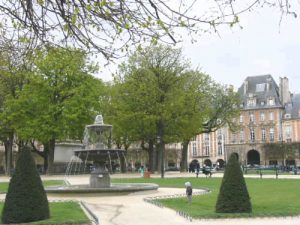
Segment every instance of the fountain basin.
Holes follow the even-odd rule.
[[[85,149],[81,150],[75,150],[74,153],[75,155],[84,161],[101,161],[111,159],[117,159],[124,155],[125,151],[126,150],[116,149]]]
[[[160,187],[156,184],[150,183],[114,183],[109,187],[93,188],[88,185],[76,185],[58,186],[54,186],[48,187],[44,190],[48,193],[62,194],[71,193],[69,194],[76,193],[88,194],[91,193],[106,193],[104,194],[111,193],[128,194],[128,193],[141,191],[156,190]]]

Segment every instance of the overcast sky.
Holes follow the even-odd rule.
[[[293,16],[284,17],[280,24],[280,14],[269,9],[262,9],[261,11],[245,14],[240,18],[243,29],[237,28],[231,29],[226,27],[220,30],[219,35],[213,34],[201,36],[195,44],[191,44],[189,41],[182,43],[184,55],[191,60],[193,66],[201,68],[202,71],[207,73],[212,76],[215,80],[224,84],[232,84],[236,88],[240,87],[247,76],[270,74],[274,77],[275,81],[279,84],[279,77],[288,77],[290,82],[290,89],[292,93],[300,93],[300,14],[296,20]],[[98,76],[105,80],[112,79],[107,71]],[[116,66],[111,66],[112,72]]]

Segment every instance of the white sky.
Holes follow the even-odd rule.
[[[209,34],[199,37],[197,43],[193,44],[187,41],[182,44],[184,56],[190,59],[194,68],[199,67],[202,71],[207,73],[217,81],[224,84],[232,84],[236,88],[240,87],[247,76],[267,74],[271,74],[277,83],[279,83],[279,77],[288,77],[290,82],[290,91],[293,93],[300,93],[300,14],[296,20],[293,16],[284,17],[280,25],[280,14],[269,9],[265,8],[255,12],[244,14],[240,19],[243,29],[237,28],[231,29],[226,27],[220,30],[219,35],[213,34]],[[99,74],[99,77],[106,81],[111,79],[109,69]],[[115,71],[116,65],[110,65],[111,71]]]

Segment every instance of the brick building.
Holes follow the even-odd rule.
[[[285,164],[299,164],[300,162],[296,157],[293,159],[283,159],[282,161],[269,159],[262,145],[266,143],[300,142],[300,94],[292,95],[289,90],[289,81],[286,77],[280,78],[279,87],[271,75],[254,76],[247,77],[237,92],[241,95],[241,112],[240,117],[236,119],[240,126],[238,131],[234,132],[230,132],[227,126],[213,133],[197,135],[190,143],[189,148],[189,162],[197,160],[202,165],[213,166],[218,165],[220,168],[232,152],[237,154],[240,162],[244,165],[270,165],[274,164],[278,165]]]

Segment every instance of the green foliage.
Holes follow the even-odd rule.
[[[117,183],[156,183],[161,187],[178,188],[182,188],[182,194],[185,194],[184,183],[190,181],[193,185],[194,190],[198,188],[208,188],[211,192],[205,195],[193,195],[193,201],[190,205],[186,200],[186,198],[175,198],[158,200],[163,206],[171,208],[177,211],[181,211],[195,218],[203,219],[204,218],[225,218],[248,217],[272,217],[295,216],[300,215],[300,194],[298,190],[300,182],[298,179],[275,179],[275,174],[273,179],[259,179],[249,178],[245,180],[251,197],[252,209],[252,213],[215,213],[215,206],[219,192],[222,178],[216,178],[216,177],[209,179],[200,177],[200,178],[191,177],[181,178],[167,178],[163,179],[157,178],[144,179],[140,178],[122,179],[112,179],[112,182]],[[270,190],[272,190],[272,197],[270,197]]]
[[[28,147],[24,147],[24,148],[21,152],[17,162],[16,169],[11,179],[6,197],[4,206],[2,214],[2,222],[6,224],[13,223],[19,223],[36,221],[41,220],[48,219],[50,215],[47,197],[44,189],[33,158]]]
[[[239,164],[237,158],[235,154],[231,154],[231,155],[227,164],[221,186],[216,205],[216,213],[252,213],[252,208],[250,198],[244,178]]]
[[[51,214],[51,218],[44,220],[36,222],[30,222],[30,225],[64,225],[71,224],[69,225],[81,224],[83,225],[90,224],[90,220],[88,219],[86,215],[77,202],[51,202],[49,203]],[[2,211],[3,204],[1,202],[0,205],[0,211]]]
[[[99,98],[104,87],[103,82],[90,75],[97,70],[96,66],[87,62],[86,54],[79,50],[48,47],[48,48],[36,51],[32,60],[33,65],[31,71],[27,75],[28,82],[18,92],[18,98],[11,97],[6,99],[4,116],[16,132],[18,137],[24,140],[37,140],[43,144],[46,150],[43,152],[44,156],[48,153],[49,169],[47,172],[51,172],[51,168],[54,157],[54,145],[55,141],[70,139],[81,140],[83,134],[84,126],[92,122],[100,107]]]
[[[158,135],[159,123],[164,127],[164,132],[163,139],[165,143],[182,140],[182,135],[188,132],[193,133],[186,135],[189,138],[194,135],[203,117],[201,115],[201,101],[204,89],[211,81],[208,76],[198,71],[189,71],[189,62],[183,58],[181,49],[174,49],[168,46],[157,45],[152,45],[144,49],[140,48],[133,54],[129,58],[128,62],[121,65],[120,70],[120,76],[115,77],[115,82],[113,87],[113,92],[111,104],[114,108],[108,115],[110,120],[115,122],[119,121],[118,126],[114,125],[114,132],[120,128],[120,134],[126,135],[124,131],[129,132],[133,140],[145,140],[146,142],[151,139],[155,140]],[[189,132],[191,128],[194,132]]]
[[[263,146],[264,151],[267,158],[275,160],[280,160],[285,161],[285,159],[293,159],[299,154],[300,144],[300,143],[265,143]]]
[[[60,186],[65,184],[63,180],[45,180],[44,182],[43,180],[43,185],[44,187],[53,186]],[[0,193],[6,193],[8,190],[9,183],[7,182],[0,182]]]
[[[91,123],[95,115],[99,108],[99,97],[103,86],[102,82],[91,75],[96,69],[93,65],[87,63],[85,52],[73,49],[49,48],[47,50],[36,51],[34,61],[34,69],[28,77],[29,81],[19,93],[18,99],[10,99],[7,103],[7,115],[17,132],[18,136],[26,140],[34,138],[42,142],[46,142],[53,138],[58,139],[72,138],[77,139],[81,139],[85,124]]]

